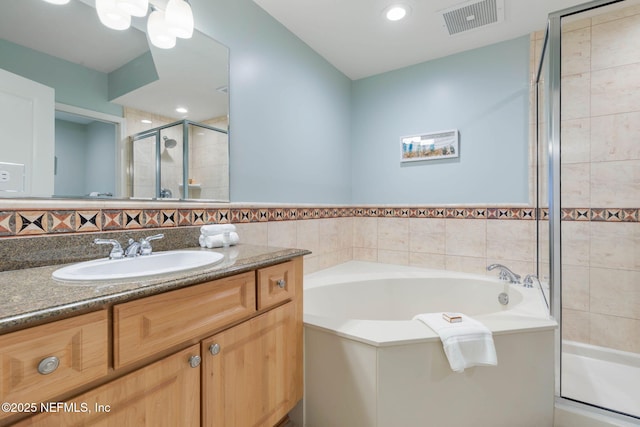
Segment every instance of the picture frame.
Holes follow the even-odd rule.
[[[400,137],[400,159],[401,163],[418,161],[435,160],[459,157],[459,133],[457,129],[447,130]]]

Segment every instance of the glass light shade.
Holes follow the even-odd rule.
[[[69,3],[70,0],[43,0],[45,1],[52,4],[59,5],[63,5]]]
[[[148,0],[116,0],[116,5],[119,9],[128,14],[132,16],[142,17],[146,15],[148,10],[149,4]]]
[[[147,24],[147,33],[152,44],[157,47],[163,49],[168,49],[173,48],[176,44],[176,37],[168,31],[165,19],[165,12],[158,10],[154,10],[149,16]]]
[[[96,8],[100,21],[109,28],[116,30],[124,30],[129,28],[131,24],[131,16],[116,7],[115,0],[96,0]]]
[[[169,0],[167,5],[165,14],[167,25],[169,30],[174,36],[182,38],[191,38],[194,30],[194,20],[192,10],[189,4],[183,0]]]

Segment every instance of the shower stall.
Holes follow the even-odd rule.
[[[610,425],[640,425],[640,0],[599,0],[550,14],[547,30],[532,38],[532,50],[535,54],[533,134],[537,143],[538,215],[539,246],[538,269],[541,277],[548,277],[552,295],[552,313],[559,323],[556,351],[556,385],[557,407],[567,411],[602,420],[615,420]]]
[[[200,123],[183,120],[134,134],[131,138],[131,145],[129,175],[129,194],[134,198],[177,199],[203,199],[215,201],[229,201],[229,160],[227,131]]]

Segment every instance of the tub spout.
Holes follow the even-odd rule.
[[[500,270],[499,277],[500,280],[504,280],[510,283],[519,284],[521,276],[513,272],[505,266],[501,264],[492,264],[487,267],[487,271],[493,270],[497,268]]]

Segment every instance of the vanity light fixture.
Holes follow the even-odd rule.
[[[46,2],[57,5],[63,5],[69,3],[70,0],[43,0]]]
[[[147,32],[152,45],[162,49],[170,49],[176,45],[176,37],[188,39],[192,37],[194,29],[194,20],[192,10],[188,0],[169,0],[166,6],[166,10],[160,10],[154,4],[159,0],[96,0],[96,9],[101,22],[110,29],[123,30],[130,28],[132,16],[145,17],[150,6],[151,10],[147,22]],[[65,2],[70,0],[44,0],[52,3]]]
[[[116,0],[116,6],[124,12],[132,16],[142,17],[146,15],[148,10],[149,4],[148,0]]]
[[[194,30],[194,21],[192,9],[187,1],[183,0],[169,0],[165,12],[166,24],[170,33],[177,37],[186,39],[191,38]]]
[[[166,25],[165,12],[160,10],[154,9],[149,16],[147,24],[147,33],[152,44],[157,47],[163,49],[168,49],[173,48],[176,44],[176,37],[168,31],[168,27]]]
[[[131,24],[131,16],[120,9],[116,5],[116,0],[96,0],[96,8],[100,21],[109,28],[116,30],[125,30],[129,28]]]

